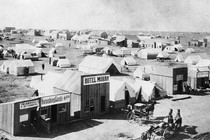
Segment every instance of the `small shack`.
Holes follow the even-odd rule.
[[[69,60],[70,59],[59,59],[57,63],[57,66],[61,68],[66,68],[71,66],[71,64]]]
[[[129,84],[124,81],[119,80],[111,78],[110,81],[110,99],[109,97],[110,103],[110,107],[115,108],[123,108],[127,107],[130,101],[133,105],[136,101],[136,97],[133,87],[129,85]]]
[[[79,65],[79,71],[84,72],[89,74],[104,73],[110,73],[110,75],[115,75],[120,73],[121,71],[120,66],[115,62],[113,58],[107,57],[90,56],[88,56],[83,59],[83,60]]]
[[[158,65],[151,71],[150,76],[150,80],[155,82],[161,87],[165,90],[166,90],[169,95],[178,94],[179,92],[179,94],[184,92],[184,86],[187,82],[188,73],[188,69],[186,65],[185,64],[181,64],[175,63],[169,62],[171,63],[160,63],[160,65]]]
[[[156,49],[141,49],[138,53],[138,57],[144,59],[156,59],[157,55],[159,54],[160,50]]]
[[[7,60],[6,62],[5,60],[1,66],[1,70],[0,68],[1,71],[6,73],[9,74],[9,70],[10,66],[9,68],[11,62],[13,61],[11,60]]]
[[[122,59],[120,63],[122,67],[123,66],[126,65],[130,66],[133,65],[137,65],[137,64],[136,60],[132,57],[126,57]]]
[[[189,86],[193,89],[204,89],[209,88],[209,76],[210,70],[208,66],[189,66],[188,69],[188,82]]]
[[[9,74],[12,74],[17,76],[22,75],[27,75],[35,73],[35,67],[32,61],[30,60],[14,60],[10,63],[9,68]]]

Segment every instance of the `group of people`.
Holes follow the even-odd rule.
[[[177,109],[177,113],[174,119],[172,113],[173,115],[173,109],[170,109],[169,113],[167,117],[167,122],[165,123],[167,123],[169,127],[173,127],[176,126],[174,127],[180,128],[182,124],[182,119],[180,111],[180,109]]]

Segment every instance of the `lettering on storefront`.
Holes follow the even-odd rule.
[[[43,97],[41,100],[41,107],[42,107],[58,104],[70,102],[70,95],[69,94],[65,94],[63,95],[56,95],[48,97]]]
[[[86,85],[96,84],[109,82],[109,75],[100,75],[98,76],[84,77],[84,82],[83,80],[85,86]]]
[[[198,72],[197,74],[197,78],[208,77],[209,77],[209,72]]]
[[[20,103],[20,107],[21,111],[23,109],[31,108],[39,106],[39,101],[37,100],[31,100],[33,101],[28,101]]]

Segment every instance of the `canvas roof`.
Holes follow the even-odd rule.
[[[157,58],[169,58],[170,54],[169,53],[165,51],[163,51],[159,52],[159,54],[157,56]]]
[[[107,57],[90,56],[89,56],[86,56],[83,60],[79,65],[79,70],[80,72],[81,68],[85,68],[89,70],[83,72],[89,73],[91,72],[98,73],[105,73],[111,65],[112,64],[114,64],[120,73],[120,68],[114,60],[113,58]]]
[[[70,62],[69,59],[59,59],[57,63],[59,65],[63,65],[61,64],[68,66],[70,66]]]
[[[43,80],[38,83],[35,87],[36,90],[37,88],[40,96],[45,95],[49,95],[56,94],[53,92],[53,88],[55,84],[62,75],[62,74],[50,71],[49,70],[45,76],[44,74]]]
[[[188,48],[184,51],[187,53],[192,53],[196,51],[192,48]]]
[[[121,65],[125,65],[125,61],[127,64],[128,65],[136,65],[137,64],[136,60],[132,57],[124,57],[121,61]]]
[[[75,93],[76,94],[81,94],[81,77],[82,73],[78,71],[66,70],[58,80],[55,84],[54,87],[58,89],[66,91]]]
[[[30,66],[34,66],[34,63],[30,60],[14,60],[9,64],[17,67],[25,67]]]
[[[184,61],[184,58],[182,54],[178,54],[175,59],[176,62],[180,62]]]
[[[30,53],[34,51],[35,49],[36,51],[36,47],[29,44],[16,44],[15,51],[18,55],[19,54],[24,51]]]
[[[184,63],[189,64],[197,64],[202,58],[198,55],[192,55],[188,56],[185,60]]]
[[[117,36],[115,41],[113,42],[120,42],[125,40],[125,36]]]
[[[39,44],[41,45],[50,44],[47,40],[43,40],[39,41]]]
[[[206,67],[210,66],[210,59],[201,59],[201,61],[200,59],[196,65],[197,66],[201,67],[205,67],[206,65]]]

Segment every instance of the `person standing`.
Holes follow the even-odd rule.
[[[176,127],[180,128],[182,124],[182,118],[180,113],[180,109],[177,109],[177,114],[175,118],[175,127]]]
[[[45,68],[45,64],[43,62],[42,64],[42,70],[46,69]]]

